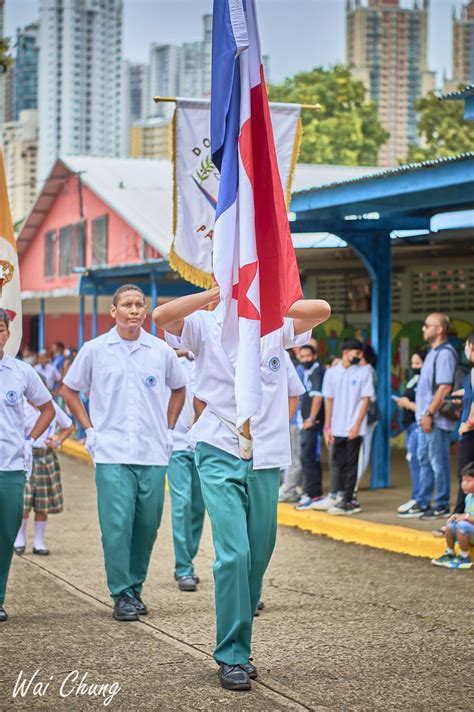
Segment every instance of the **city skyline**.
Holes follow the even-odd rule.
[[[270,55],[271,81],[278,83],[297,72],[308,70],[315,66],[328,66],[345,62],[345,12],[346,0],[292,0],[291,4],[286,0],[257,0],[262,38],[263,53]],[[124,0],[124,15],[123,58],[132,62],[147,62],[150,43],[178,44],[197,40],[201,33],[202,15],[212,11],[212,0]],[[429,32],[428,67],[436,72],[437,86],[441,86],[443,75],[452,76],[452,34],[451,17],[454,6],[459,11],[463,4],[462,0],[431,0]],[[39,0],[5,0],[5,35],[13,37],[17,28],[39,19]],[[401,0],[401,6],[412,6],[412,0]],[[319,31],[316,35],[313,28],[316,21],[319,25]],[[180,22],[175,22],[178,14]]]

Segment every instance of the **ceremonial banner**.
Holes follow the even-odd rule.
[[[261,368],[261,338],[280,329],[285,315],[292,304],[302,296],[299,274],[287,216],[287,209],[278,165],[262,63],[254,0],[215,0],[213,19],[211,126],[212,161],[221,174],[214,231],[213,271],[220,290],[224,308],[223,345],[236,370],[235,390],[238,428],[259,411],[262,400]]]
[[[213,285],[212,266],[213,233],[220,176],[212,161],[210,143],[210,101],[177,99],[174,121],[173,151],[174,155],[174,223],[173,227],[174,239],[170,253],[170,264],[187,280],[198,286],[208,288]],[[291,186],[301,138],[300,105],[272,103],[270,107],[272,124],[275,137],[278,165],[282,184],[285,188],[287,206],[290,200]]]
[[[6,344],[5,351],[12,356],[17,356],[22,336],[22,317],[21,302],[20,281],[17,250],[9,204],[2,152],[0,148],[0,307],[6,310],[11,320],[10,327],[11,334]]]

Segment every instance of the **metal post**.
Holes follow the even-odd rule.
[[[40,301],[40,308],[38,328],[38,351],[41,351],[44,347],[45,325],[45,298],[41,296]]]
[[[92,322],[92,338],[96,338],[97,333],[98,299],[97,288],[94,284],[93,302],[92,307],[93,305]]]
[[[156,276],[155,272],[151,272],[151,305],[152,311],[156,307],[157,303],[157,285]],[[151,333],[155,336],[157,330],[156,325],[152,318],[151,325]]]
[[[79,339],[78,348],[81,348],[84,342],[84,332],[85,310],[85,296],[80,294],[80,302],[79,325]]]

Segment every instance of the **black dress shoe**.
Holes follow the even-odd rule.
[[[135,606],[132,601],[132,598],[126,594],[122,594],[117,600],[114,605],[113,618],[119,621],[136,621],[139,619],[139,615]]]
[[[265,607],[265,605],[263,601],[261,599],[257,605],[257,610],[263,610]]]
[[[178,586],[180,591],[191,592],[196,591],[197,587],[196,582],[193,576],[189,575],[190,576],[184,576],[178,577]]]
[[[250,676],[246,669],[246,665],[229,665],[224,663],[220,663],[219,672],[218,674],[220,683],[223,688],[229,690],[240,691],[251,690]]]
[[[140,593],[134,590],[133,591],[133,595],[130,599],[139,615],[148,615],[148,610],[145,604],[142,600]]]
[[[0,604],[0,622],[3,622],[8,620],[8,617],[6,612],[4,608]]]
[[[242,666],[247,672],[249,676],[250,679],[257,679],[258,675],[258,672],[256,666],[254,665],[249,661],[248,663]]]
[[[50,553],[48,549],[44,548],[41,549],[33,548],[33,554],[44,556],[46,556]]]
[[[24,553],[25,551],[25,546],[18,546],[13,548],[16,554],[20,555]]]
[[[193,573],[192,577],[194,580],[196,584],[199,584],[200,582],[200,577],[194,574]],[[175,580],[178,581],[178,577],[175,571],[174,576]]]

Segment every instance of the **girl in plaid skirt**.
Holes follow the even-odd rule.
[[[56,412],[56,416],[42,436],[35,441],[33,447],[33,467],[32,474],[25,487],[23,521],[14,544],[16,553],[21,554],[25,551],[26,543],[26,533],[29,515],[32,508],[35,513],[33,553],[39,555],[48,555],[49,551],[44,544],[44,535],[48,514],[60,513],[63,509],[63,499],[60,464],[55,451],[70,434],[73,430],[73,425],[71,419],[57,404],[53,403]],[[37,408],[25,399],[25,424],[29,433],[40,414]]]

